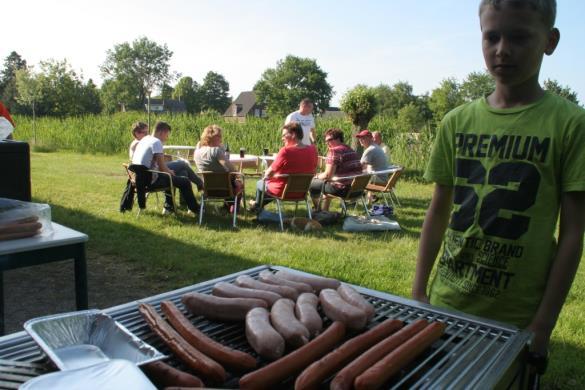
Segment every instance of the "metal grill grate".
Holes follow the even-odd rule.
[[[372,327],[388,318],[394,318],[409,322],[421,318],[442,321],[448,325],[446,331],[441,339],[389,383],[391,388],[412,388],[416,389],[441,388],[489,388],[503,384],[507,387],[523,375],[523,354],[530,336],[527,332],[482,319],[442,310],[389,294],[354,286],[375,306],[376,314],[368,327]],[[262,266],[152,297],[104,310],[132,332],[164,353],[172,355],[159,338],[152,333],[137,310],[138,304],[143,302],[154,305],[159,310],[160,301],[171,300],[186,314],[185,308],[180,301],[182,295],[192,291],[210,293],[214,284],[220,281],[231,282],[241,275],[256,277],[264,269],[285,269],[291,272],[300,272],[286,268]],[[194,325],[218,342],[257,356],[247,343],[243,324],[229,324],[211,321],[187,314]],[[0,358],[28,362],[41,362],[46,367],[50,367],[41,351],[27,334],[22,332],[0,339]],[[231,378],[224,384],[228,387],[237,387],[237,378]],[[181,368],[181,363],[172,357],[170,363]],[[281,387],[292,386],[292,380]],[[260,358],[261,365],[267,364]]]

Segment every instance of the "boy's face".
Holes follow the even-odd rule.
[[[552,54],[559,40],[558,30],[548,28],[542,19],[542,15],[529,7],[516,8],[504,3],[497,9],[490,5],[484,7],[480,15],[480,20],[482,35],[482,49],[487,68],[497,83],[509,86],[518,86],[530,81],[538,83],[538,77],[543,56]]]

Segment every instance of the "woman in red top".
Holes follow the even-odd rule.
[[[256,200],[250,202],[250,207],[251,211],[258,211],[261,207],[260,202],[264,185],[263,181],[266,180],[266,190],[262,207],[271,201],[270,195],[275,195],[280,196],[284,189],[286,182],[286,178],[280,178],[276,175],[283,174],[315,174],[317,165],[317,148],[313,145],[306,145],[302,143],[303,133],[301,125],[296,122],[291,122],[283,126],[282,131],[282,138],[284,145],[279,152],[275,160],[266,171],[264,175],[265,179],[258,181],[257,185]],[[301,196],[305,194],[298,194]]]

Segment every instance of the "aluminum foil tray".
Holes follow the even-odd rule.
[[[139,365],[158,360],[166,357],[150,345],[145,343],[108,315],[98,310],[83,311],[47,316],[29,320],[24,324],[24,328],[60,370],[66,370],[82,368],[113,359],[123,359]]]

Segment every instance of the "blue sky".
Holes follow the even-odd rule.
[[[469,72],[485,69],[480,47],[480,34],[476,0],[304,1],[273,1],[263,0],[229,1],[144,0],[140,1],[42,1],[11,1],[3,5],[3,23],[2,27],[4,40],[0,46],[0,57],[4,58],[14,49],[33,65],[47,58],[67,59],[76,71],[82,71],[85,77],[101,83],[99,66],[105,59],[105,52],[116,44],[132,40],[143,35],[160,43],[166,43],[173,52],[172,69],[201,81],[207,71],[213,70],[224,75],[230,84],[232,95],[251,89],[264,70],[289,54],[316,59],[336,91],[332,104],[336,104],[345,91],[359,83],[374,85],[408,81],[417,94],[429,92],[448,76],[462,80]],[[585,38],[585,2],[581,0],[558,0],[557,25],[561,32],[561,41],[554,55],[545,59],[541,72],[541,80],[553,78],[577,91],[581,103],[585,102],[585,80],[582,74],[585,64],[585,53],[582,42]]]

